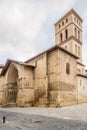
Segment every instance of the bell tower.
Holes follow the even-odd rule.
[[[80,17],[72,8],[69,12],[58,21],[54,24],[55,28],[55,41],[56,45],[58,45],[66,49],[75,55],[79,57],[79,62],[82,62],[82,23],[83,21],[81,17]]]

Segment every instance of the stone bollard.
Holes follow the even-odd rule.
[[[3,117],[3,123],[7,122],[6,121],[6,117],[4,115]]]

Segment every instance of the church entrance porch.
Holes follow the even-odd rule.
[[[11,64],[8,72],[7,81],[8,81],[7,86],[7,103],[16,103],[17,94],[18,90],[16,89],[18,88],[17,83],[18,75],[18,71],[14,64]]]
[[[2,84],[3,92],[1,93],[3,96],[3,100],[4,98],[5,100],[4,102],[4,100],[0,103],[3,105],[7,105],[8,106],[10,104],[14,104],[19,107],[32,106],[34,103],[34,88],[33,84],[34,86],[33,79],[33,73],[35,66],[36,65],[29,65],[25,63],[11,60],[8,60],[6,63],[6,64],[1,74],[1,75],[6,77],[4,77],[5,83],[6,84]]]

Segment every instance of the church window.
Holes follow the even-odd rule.
[[[81,69],[76,69],[78,70],[78,73],[82,72],[79,70]]]
[[[64,25],[64,22],[62,22],[62,25]]]
[[[60,40],[62,43],[62,33],[60,33]]]
[[[80,31],[78,31],[78,38],[80,41]]]
[[[68,36],[68,30],[66,28],[65,33],[65,37],[67,40]]]
[[[70,64],[68,63],[66,63],[66,74],[70,74]]]
[[[59,25],[59,29],[61,27],[60,23]]]
[[[67,24],[68,20],[66,17],[66,22]]]
[[[77,45],[75,45],[75,54],[77,54]]]
[[[78,56],[80,56],[80,47],[78,45]]]
[[[77,37],[77,29],[75,27],[75,37]]]

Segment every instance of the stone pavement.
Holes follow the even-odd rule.
[[[56,108],[40,108],[36,107],[24,108],[0,108],[0,130],[87,130],[87,104],[80,104],[82,105],[68,106],[70,107]],[[2,123],[2,119],[4,115],[6,118],[6,123],[4,124]]]

